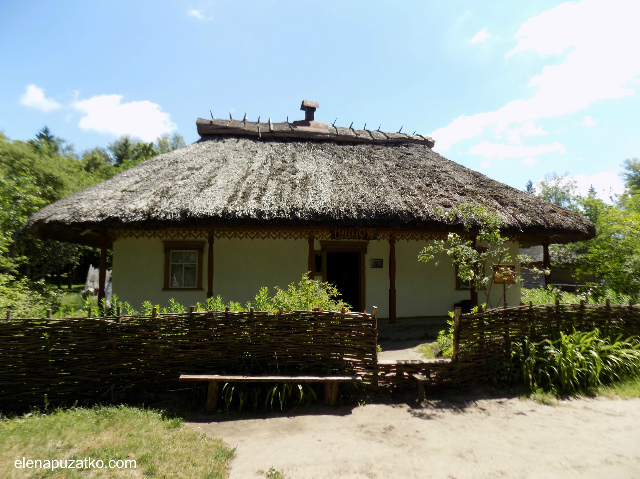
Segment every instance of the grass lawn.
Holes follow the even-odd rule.
[[[9,419],[0,417],[0,478],[102,478],[125,477],[176,478],[226,478],[228,465],[234,454],[234,450],[228,448],[218,439],[212,438],[184,425],[180,419],[165,418],[160,412],[122,406],[110,407],[78,408],[44,414],[35,413]],[[43,469],[17,469],[14,462],[23,458],[27,460],[75,460],[75,466],[87,458],[94,461],[102,460],[106,468]],[[136,468],[108,469],[109,460],[117,461],[134,460]]]

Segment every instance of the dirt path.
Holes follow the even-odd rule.
[[[272,415],[250,418],[246,416],[221,416],[214,422],[192,422],[191,426],[221,438],[229,445],[237,448],[230,475],[232,479],[259,477],[256,472],[273,467],[286,475],[287,479],[358,478],[606,478],[640,478],[640,399],[581,399],[560,402],[556,407],[518,399],[468,399],[464,401],[425,401],[422,405],[400,404],[369,404],[353,408],[332,409],[321,406],[306,409],[294,416]]]

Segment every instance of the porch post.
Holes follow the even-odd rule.
[[[314,280],[315,264],[315,255],[314,240],[314,236],[310,235],[308,238],[308,273],[309,279]]]
[[[207,298],[213,297],[213,284],[214,262],[213,250],[214,242],[214,233],[210,232],[208,236],[208,243],[207,266]]]
[[[479,305],[478,295],[478,291],[474,288],[473,283],[471,284],[470,293],[470,304],[471,308],[476,307]],[[477,247],[477,239],[475,236],[473,239],[473,246],[475,250]]]
[[[105,292],[106,288],[106,267],[107,245],[107,239],[106,232],[102,239],[100,249],[99,272],[99,282],[98,299],[99,311],[102,307],[102,301],[106,296]]]
[[[395,243],[396,241],[394,236],[390,236],[389,241],[390,250],[389,257],[389,286],[390,284],[389,293],[389,321],[392,325],[396,323],[396,264]]]
[[[550,261],[549,246],[549,242],[547,241],[542,244],[543,248],[543,268],[546,269],[550,269]],[[545,275],[544,277],[545,283],[545,287],[549,285],[551,280],[550,275]]]

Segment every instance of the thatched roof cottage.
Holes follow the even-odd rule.
[[[249,301],[261,286],[287,285],[308,270],[313,276],[337,284],[347,302],[360,310],[376,305],[382,317],[440,315],[451,309],[454,303],[470,298],[470,292],[461,288],[452,265],[445,257],[439,265],[418,263],[417,254],[429,241],[463,229],[463,223],[452,224],[435,212],[468,203],[476,203],[500,214],[503,232],[511,238],[514,257],[520,245],[563,243],[594,237],[595,226],[580,216],[452,162],[433,151],[434,141],[426,136],[338,127],[314,120],[317,103],[304,101],[305,120],[279,123],[230,120],[197,119],[197,129],[201,139],[190,146],[152,158],[100,184],[46,206],[31,217],[26,228],[40,237],[91,245],[113,250],[113,289],[122,299],[138,305],[141,301],[166,302],[171,296],[183,304],[194,304],[209,295],[222,295],[225,300]],[[520,299],[517,289],[509,299],[510,304]]]

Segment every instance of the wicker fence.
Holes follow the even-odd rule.
[[[560,332],[569,333],[575,331],[590,331],[597,328],[605,335],[621,336],[626,337],[640,335],[640,307],[631,305],[588,305],[583,303],[570,305],[556,303],[555,305],[523,306],[504,309],[497,309],[478,314],[468,314],[457,317],[454,333],[454,362],[465,366],[466,374],[456,376],[459,379],[468,377],[478,379],[486,377],[489,370],[488,362],[505,357],[510,351],[512,343],[521,341],[525,338],[535,342],[559,337]]]
[[[51,404],[118,400],[190,387],[178,382],[179,375],[184,373],[253,374],[317,374],[338,373],[359,374],[370,378],[375,374],[377,358],[377,330],[375,317],[365,313],[340,313],[324,311],[296,311],[277,314],[262,312],[205,312],[114,318],[44,319],[17,319],[0,322],[0,411],[14,410],[43,405],[45,394]]]

